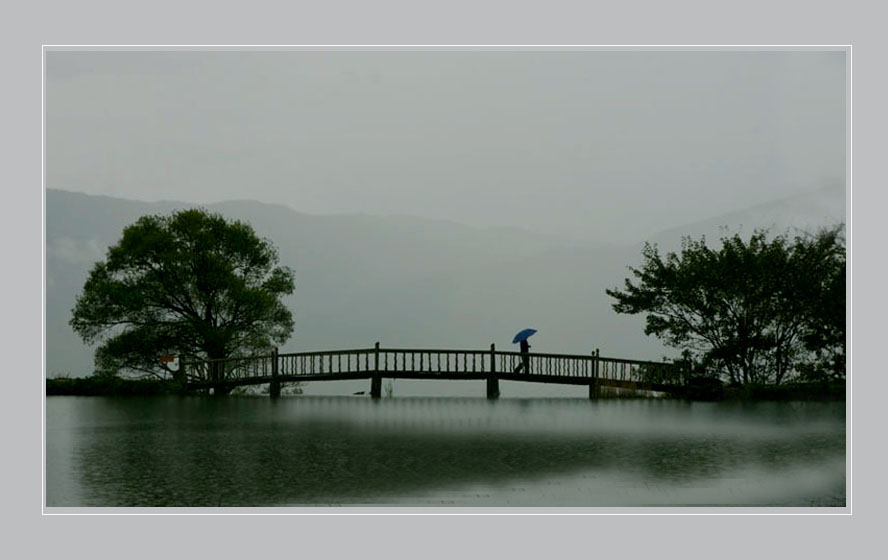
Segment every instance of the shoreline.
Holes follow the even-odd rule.
[[[630,393],[612,394],[603,394],[599,397],[603,400],[617,398],[658,400],[664,398],[672,400],[705,401],[807,401],[844,402],[846,398],[845,382],[833,382],[831,383],[801,383],[778,385],[755,385],[736,387],[725,387],[720,394],[711,394],[702,399],[700,395],[656,397]],[[192,394],[183,392],[178,384],[172,380],[138,379],[127,379],[112,377],[91,376],[80,378],[47,378],[45,396],[150,396]]]

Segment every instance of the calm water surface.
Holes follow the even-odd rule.
[[[462,506],[845,506],[845,407],[843,403],[689,403],[662,400],[506,399],[491,402],[476,398],[397,398],[375,401],[360,397],[299,397],[286,398],[234,397],[219,399],[192,397],[50,397],[46,399],[46,506],[284,506],[325,505]]]

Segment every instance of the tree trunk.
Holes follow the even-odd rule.
[[[779,342],[776,351],[776,368],[775,385],[779,385],[782,379],[783,375],[783,367],[782,348]]]
[[[225,374],[225,363],[222,361],[227,357],[224,350],[215,345],[208,344],[205,349],[208,357],[213,387],[214,396],[220,396],[227,395],[231,390],[231,388],[224,388]]]

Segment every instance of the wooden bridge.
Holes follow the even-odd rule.
[[[670,392],[678,388],[679,384],[660,381],[680,379],[679,364],[601,357],[598,351],[587,355],[528,353],[496,351],[493,344],[486,350],[409,349],[380,348],[378,341],[374,348],[284,354],[274,353],[266,355],[237,358],[183,362],[180,366],[187,389],[199,391],[212,389],[215,395],[226,394],[237,386],[269,384],[271,397],[280,396],[281,383],[330,380],[370,379],[370,395],[375,398],[381,397],[382,378],[468,380],[485,380],[487,398],[494,399],[499,396],[499,380],[580,385],[589,386],[589,398],[596,398],[600,387]]]

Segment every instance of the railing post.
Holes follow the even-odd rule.
[[[487,381],[487,399],[497,399],[500,394],[498,382],[498,378],[496,377],[495,356],[495,344],[490,344],[490,369]]]
[[[375,344],[374,357],[374,369],[371,380],[371,398],[381,398],[381,376],[379,368],[379,350],[380,346],[378,340]]]
[[[599,369],[599,349],[597,348],[592,354],[593,358],[592,377],[589,384],[589,399],[597,399],[597,380]]]
[[[272,370],[271,372],[272,378],[269,389],[270,396],[273,398],[279,397],[281,392],[281,384],[279,380],[278,348],[275,347],[272,354]]]

